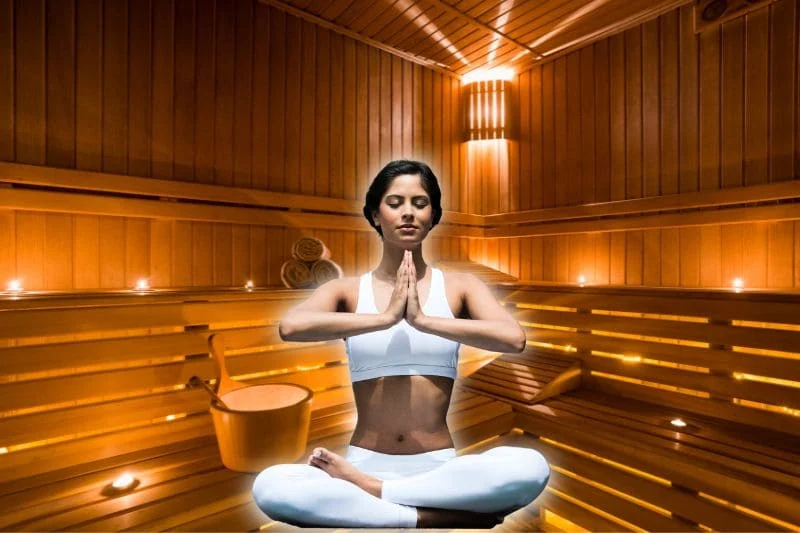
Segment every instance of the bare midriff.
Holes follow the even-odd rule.
[[[454,447],[446,420],[454,381],[446,376],[401,375],[397,376],[386,376],[354,382],[353,387],[358,416],[357,424],[349,444],[382,453],[399,455],[414,454]]]

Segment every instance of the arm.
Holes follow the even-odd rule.
[[[526,335],[524,330],[508,311],[502,307],[486,285],[478,278],[470,273],[460,274],[462,286],[461,291],[471,319],[448,318],[428,316],[423,316],[418,328],[422,331],[487,350],[519,353],[525,350],[526,342]]]
[[[391,322],[389,317],[383,314],[361,314],[341,312],[336,312],[342,299],[347,282],[341,278],[329,281],[318,287],[312,295],[305,301],[289,310],[279,322],[279,334],[281,339],[285,341],[325,341],[385,329],[390,326]]]

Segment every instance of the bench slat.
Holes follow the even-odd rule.
[[[587,368],[597,371],[705,392],[721,397],[740,398],[776,405],[800,407],[800,388],[779,385],[691,371],[643,363],[631,363],[605,357],[593,356],[582,357]]]
[[[664,338],[689,340],[714,344],[739,346],[782,351],[796,353],[800,353],[800,331],[779,330],[749,327],[685,322],[670,320],[624,317],[594,314],[582,314],[567,312],[543,310],[524,310],[514,315],[518,320],[533,323],[548,324],[590,330],[594,330]]]
[[[670,511],[682,517],[708,526],[718,531],[746,530],[751,531],[774,531],[774,526],[749,517],[741,513],[717,505],[692,494],[666,486],[633,474],[558,448],[539,439],[534,439],[529,436],[519,435],[532,441],[527,447],[535,448],[546,456],[549,464],[569,471],[588,479]]]
[[[548,485],[581,501],[601,509],[618,518],[648,531],[700,531],[699,528],[692,527],[684,521],[668,517],[630,501],[574,479],[553,469]]]
[[[721,369],[789,380],[800,381],[800,364],[794,364],[792,359],[778,357],[753,355],[748,353],[691,346],[588,334],[578,332],[558,331],[534,328],[527,328],[528,340],[599,351],[616,354],[635,354],[652,359],[715,369]],[[542,349],[537,346],[529,346],[529,350],[542,354]]]
[[[754,490],[751,482],[703,467],[693,458],[684,457],[680,454],[669,450],[658,451],[644,446],[636,440],[623,442],[606,438],[599,439],[589,433],[584,425],[572,426],[556,417],[545,413],[551,410],[545,405],[535,405],[517,413],[516,426],[534,435],[545,435],[549,438],[583,449],[600,456],[672,481],[677,484],[737,503],[781,520],[791,522],[796,519],[791,509],[796,509],[800,503],[800,499],[789,496],[783,492],[759,486],[759,490]]]
[[[516,304],[526,304],[559,307],[670,315],[706,317],[722,320],[740,320],[794,324],[800,324],[797,308],[796,296],[772,293],[734,292],[697,289],[686,290],[678,288],[627,288],[619,290],[612,288],[586,288],[564,287],[559,290],[547,287],[535,287],[529,290],[514,290],[502,298],[506,302]]]
[[[767,428],[772,430],[800,436],[800,426],[792,415],[737,405],[731,402],[696,397],[676,392],[672,392],[643,385],[638,385],[592,375],[584,374],[581,386],[605,394],[611,394],[650,402],[732,422]]]

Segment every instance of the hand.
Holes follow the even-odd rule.
[[[408,277],[408,281],[407,298],[405,318],[409,325],[417,327],[424,316],[420,306],[417,288],[417,280],[415,267],[410,251],[407,259]]]
[[[403,259],[398,269],[396,276],[396,282],[387,308],[384,314],[388,316],[390,321],[389,326],[393,325],[405,317],[408,291],[408,269],[407,265],[410,255],[410,251],[405,251]]]

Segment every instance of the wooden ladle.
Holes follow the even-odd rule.
[[[208,392],[212,399],[218,402],[224,409],[230,409],[225,403],[210,386],[206,383],[198,376],[192,376],[189,380],[187,384],[188,388],[194,388],[200,386],[204,388]]]
[[[211,356],[216,362],[218,371],[219,379],[216,385],[216,391],[219,396],[223,396],[228,393],[242,388],[246,388],[248,385],[234,381],[230,376],[226,368],[224,351],[224,337],[219,333],[215,333],[210,336],[208,340]]]

